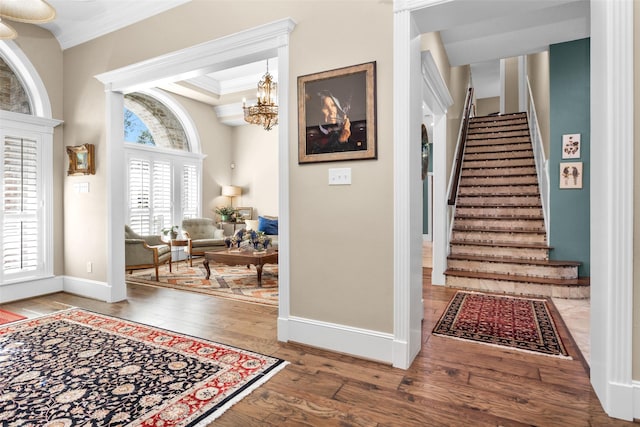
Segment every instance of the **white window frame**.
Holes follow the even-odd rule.
[[[62,122],[60,121],[5,111],[0,111],[0,140],[3,141],[6,136],[36,140],[38,147],[38,190],[41,208],[39,220],[40,250],[37,270],[23,273],[12,274],[5,278],[4,270],[0,270],[0,286],[2,285],[45,278],[53,276],[53,143],[53,128]],[[0,208],[0,221],[4,221],[4,213]],[[2,164],[0,164],[0,174],[4,172]],[[0,244],[3,238],[0,234]]]
[[[201,154],[174,150],[166,150],[156,147],[151,147],[125,142],[126,177],[127,194],[129,194],[129,163],[131,159],[138,159],[152,162],[161,161],[171,163],[172,185],[172,212],[171,225],[181,225],[184,210],[182,206],[183,173],[185,165],[191,165],[195,167],[198,175],[198,204],[197,215],[202,217],[202,198],[203,160],[205,156]],[[127,200],[124,207],[125,211],[125,222],[129,224],[130,216],[129,204]],[[157,234],[158,230],[151,229],[151,234]]]

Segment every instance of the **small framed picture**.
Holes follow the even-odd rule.
[[[559,189],[582,189],[583,166],[583,162],[560,162],[560,176]]]
[[[95,149],[93,144],[84,144],[79,146],[68,146],[66,149],[69,159],[69,166],[67,174],[70,175],[84,175],[95,174]]]
[[[562,159],[573,159],[580,158],[580,134],[564,134],[562,140]]]
[[[252,218],[252,211],[253,211],[252,207],[239,207],[237,208],[236,209],[236,220],[238,221],[251,220]]]

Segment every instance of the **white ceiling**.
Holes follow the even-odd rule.
[[[589,37],[589,0],[458,0],[443,2],[414,13],[419,30],[423,33],[439,31],[452,66],[470,64],[477,98],[499,96],[499,59],[548,50],[548,45]],[[185,0],[48,0],[58,13],[54,21],[41,25],[51,31],[64,50],[191,1]],[[266,69],[266,60],[221,71],[187,81],[168,85],[163,88],[217,106],[220,114],[224,109],[221,100],[222,96],[253,89]],[[269,59],[269,70],[277,80],[277,59]]]

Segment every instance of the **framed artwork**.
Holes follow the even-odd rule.
[[[251,220],[252,218],[252,211],[253,211],[252,207],[237,207],[236,210],[236,220],[238,221]]]
[[[560,178],[559,189],[582,189],[583,162],[560,162]]]
[[[79,146],[68,146],[66,149],[69,159],[68,175],[91,175],[95,174],[95,148],[93,144],[84,144]]]
[[[299,163],[310,163],[349,160],[377,159],[376,124],[376,62],[367,63],[298,77]]]
[[[580,158],[580,134],[564,134],[562,140],[562,159],[573,159]]]

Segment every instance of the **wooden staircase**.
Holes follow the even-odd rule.
[[[446,273],[446,286],[484,291],[563,298],[589,298],[589,280],[578,277],[579,262],[549,260],[549,251],[553,249],[548,246],[532,147],[529,134],[526,112],[499,116],[476,117],[470,120],[457,199]]]

